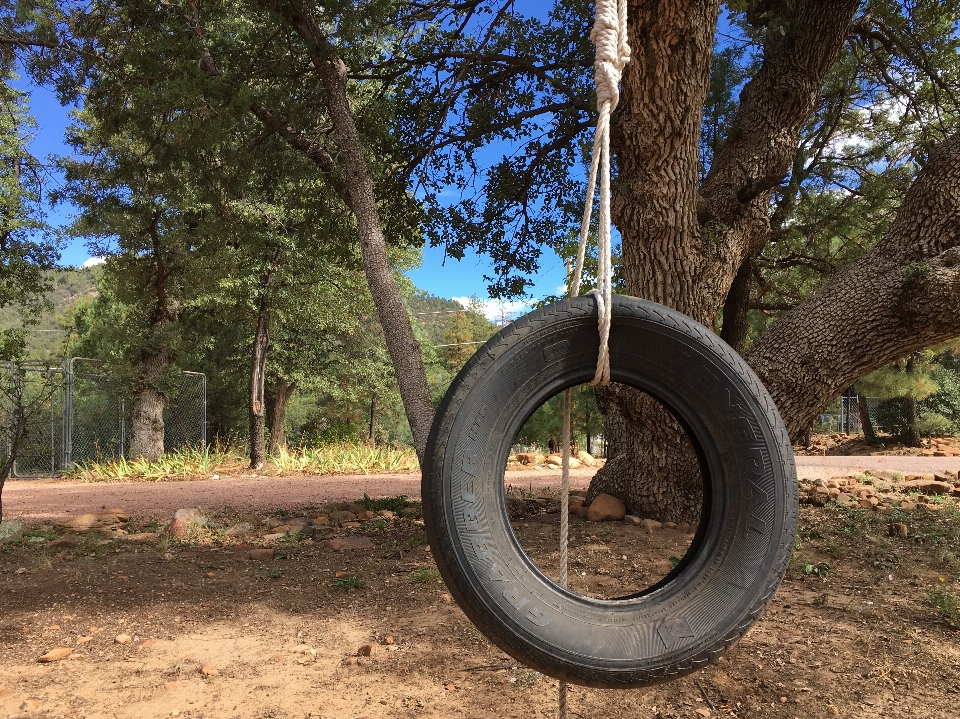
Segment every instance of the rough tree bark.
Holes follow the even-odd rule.
[[[851,0],[769,4],[784,32],[768,32],[759,69],[744,89],[726,142],[717,154],[706,178],[698,188],[698,143],[719,1],[658,0],[630,3],[630,37],[634,58],[624,72],[622,97],[612,137],[619,173],[614,196],[614,218],[622,237],[621,267],[628,294],[666,304],[713,328],[728,302],[737,272],[770,240],[769,198],[790,170],[802,129],[816,107],[825,78],[846,39],[859,2]],[[701,481],[695,457],[663,408],[629,387],[598,391],[598,401],[607,414],[608,464],[591,482],[590,497],[604,490],[620,496],[634,511],[664,519],[694,519],[698,512]],[[806,422],[789,419],[798,434],[822,405],[811,405],[802,413]],[[752,349],[749,356],[766,363],[765,351]],[[837,389],[851,385],[849,377]]]
[[[163,415],[168,399],[163,387],[170,374],[175,361],[173,350],[170,343],[170,327],[179,320],[179,305],[169,291],[166,263],[159,233],[159,212],[152,219],[149,229],[154,270],[154,303],[149,318],[150,341],[144,342],[140,358],[140,372],[133,390],[134,397],[131,409],[131,438],[129,452],[131,457],[155,461],[163,455],[165,427]]]
[[[287,406],[297,387],[297,383],[293,381],[289,382],[282,379],[276,378],[267,383],[266,392],[266,403],[267,423],[270,435],[268,454],[276,455],[287,447],[286,426],[285,427]]]
[[[371,176],[347,94],[347,68],[307,5],[299,0],[259,0],[260,4],[277,15],[301,37],[323,89],[339,152],[336,162],[316,146],[288,129],[280,133],[290,144],[315,162],[321,170],[334,174],[341,166],[346,179],[339,187],[341,196],[356,218],[366,278],[379,316],[418,456],[422,460],[434,412],[419,346],[391,269]]]
[[[270,316],[266,298],[262,296],[257,324],[252,344],[249,381],[249,397],[250,469],[261,470],[266,463],[265,444],[265,386],[266,364],[269,347],[269,336]]]

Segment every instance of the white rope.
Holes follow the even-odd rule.
[[[582,274],[590,226],[598,171],[601,177],[598,243],[598,288],[587,294],[594,295],[598,307],[600,342],[597,370],[591,385],[608,385],[610,381],[609,341],[612,307],[611,224],[610,197],[610,117],[619,104],[619,85],[623,69],[630,59],[631,51],[628,41],[627,14],[627,0],[596,0],[596,18],[591,38],[596,48],[595,67],[595,80],[599,113],[589,174],[586,200],[575,267],[570,284],[570,297],[579,296]],[[572,397],[569,389],[564,392],[564,407],[562,431],[562,472],[560,534],[560,585],[566,588],[568,580],[569,478]],[[567,682],[559,683],[558,719],[567,719]]]
[[[596,0],[596,19],[591,38],[596,47],[595,78],[599,114],[588,181],[587,195],[573,280],[570,290],[571,297],[579,295],[582,272],[591,221],[597,174],[600,173],[600,198],[598,240],[598,289],[589,293],[597,299],[600,330],[600,346],[597,371],[591,384],[607,385],[610,381],[609,350],[612,292],[610,182],[610,117],[620,102],[619,84],[623,69],[630,59],[631,52],[627,37],[627,0]]]

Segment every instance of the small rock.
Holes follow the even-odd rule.
[[[882,703],[882,699],[878,696],[873,695],[871,696],[866,696],[862,699],[864,703],[870,706],[878,706]]]
[[[593,522],[597,522],[609,520],[618,521],[624,519],[626,512],[626,507],[622,501],[608,494],[602,493],[593,500],[587,510],[587,519]]]
[[[330,520],[339,523],[356,521],[357,517],[353,512],[347,511],[333,511],[329,516]]]
[[[129,634],[120,634],[115,637],[114,642],[121,645],[124,645],[130,642],[132,638]]]
[[[389,510],[381,510],[378,514],[378,516],[387,519],[393,519],[397,516],[393,511]]]
[[[378,648],[376,644],[368,644],[360,647],[357,652],[357,656],[366,657],[373,657]]]
[[[361,523],[357,521],[350,522],[345,522],[340,525],[344,529],[356,529],[360,527]]]
[[[66,657],[72,653],[73,649],[71,648],[60,647],[49,651],[45,654],[38,658],[38,662],[43,663],[48,663],[60,660]]]
[[[35,711],[39,708],[40,704],[36,700],[26,699],[19,707],[20,712],[30,712]]]
[[[635,526],[640,526],[642,521],[641,518],[635,515],[631,515],[627,514],[629,515],[625,515],[624,520],[625,524]]]
[[[276,550],[267,548],[262,548],[260,549],[253,549],[248,551],[248,559],[256,561],[267,561],[273,558]]]
[[[251,534],[254,529],[253,524],[246,522],[234,524],[225,530],[224,534],[231,537],[240,536],[245,536]]]
[[[900,508],[905,511],[914,511],[917,507],[917,503],[911,500],[903,500],[900,504]]]
[[[446,603],[451,603],[452,601],[452,595],[448,593],[442,593],[440,596],[442,601]]]
[[[898,536],[904,538],[908,537],[908,526],[904,523],[891,523],[888,527],[888,534],[891,536]]]
[[[265,542],[274,542],[278,541],[286,536],[286,532],[281,533],[273,533],[264,535],[263,540]]]
[[[369,537],[351,536],[353,537],[339,537],[329,540],[327,543],[330,548],[335,550],[352,549],[373,549],[374,545],[372,541]]]
[[[393,645],[395,640],[394,639],[391,635],[385,635],[383,638],[383,644],[386,645]]]
[[[358,514],[358,519],[361,521],[368,521],[374,518],[377,515],[372,511],[366,510]]]
[[[206,527],[209,521],[198,508],[187,508],[177,510],[167,528],[167,532],[176,538],[181,539],[185,538],[191,527]]]
[[[700,708],[696,710],[697,714],[703,717],[707,718],[711,717],[712,714],[710,710],[706,708]]]
[[[153,638],[148,638],[138,643],[136,646],[137,649],[145,649],[153,647],[157,644],[157,639]]]
[[[690,524],[686,522],[681,522],[676,524],[676,530],[683,533],[689,533],[691,530]]]
[[[329,517],[325,516],[321,516],[323,517],[318,517],[313,520],[312,526],[316,527],[327,526],[329,525]]]
[[[675,529],[677,525],[673,522],[668,521],[663,523],[663,527],[667,529]]]
[[[421,512],[419,507],[406,507],[401,510],[402,517],[411,519],[416,518],[420,516]]]
[[[72,534],[66,534],[57,539],[50,541],[47,545],[48,548],[54,551],[59,551],[76,548],[78,544],[78,537]]]
[[[641,526],[646,533],[650,534],[662,527],[662,523],[658,521],[651,519],[643,519],[641,522]]]
[[[200,668],[200,673],[205,676],[211,677],[215,676],[219,676],[219,672],[217,668],[210,664],[205,664]]]
[[[545,461],[545,457],[541,454],[537,453],[517,453],[517,459],[520,464],[534,466],[541,464]]]

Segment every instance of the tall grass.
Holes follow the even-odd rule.
[[[249,460],[239,453],[215,447],[203,450],[185,449],[168,452],[154,462],[138,459],[121,459],[98,462],[78,462],[73,470],[64,475],[68,480],[83,482],[154,482],[210,479],[214,476],[250,475]],[[384,446],[373,446],[363,442],[343,442],[315,448],[283,449],[279,454],[269,457],[267,465],[261,473],[271,475],[371,474],[375,473],[417,471],[419,466],[414,450],[406,447]]]

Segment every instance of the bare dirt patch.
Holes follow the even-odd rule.
[[[275,717],[549,717],[557,714],[555,681],[523,667],[490,644],[465,618],[440,583],[415,506],[408,516],[376,517],[355,527],[318,530],[314,537],[264,541],[271,515],[224,510],[210,516],[225,525],[246,521],[257,528],[239,547],[219,530],[193,534],[191,542],[178,542],[163,534],[134,541],[87,536],[72,548],[54,551],[51,525],[33,525],[19,541],[0,550],[0,717],[168,717],[265,719]],[[945,498],[932,509],[877,511],[828,503],[823,507],[803,506],[796,552],[787,578],[766,613],[749,634],[717,663],[690,677],[653,688],[618,692],[572,688],[572,717],[804,717],[955,717],[960,691],[960,649],[948,603],[932,604],[930,594],[944,599],[960,591],[960,516],[953,498]],[[667,571],[689,540],[689,534],[663,529],[650,534],[619,522],[593,523],[571,516],[574,550],[571,568],[581,591],[617,593]],[[547,565],[554,561],[555,493],[526,490],[512,504],[514,530],[530,554]],[[329,538],[368,537],[374,549],[332,550]],[[276,550],[267,562],[248,559],[250,546]],[[73,650],[64,658],[40,664],[38,658],[57,648]],[[889,530],[892,524],[904,524],[907,536]]]

